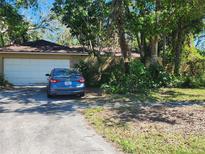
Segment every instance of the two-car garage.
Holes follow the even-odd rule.
[[[28,42],[24,44],[20,45],[13,45],[7,46],[3,48],[0,48],[0,76],[2,76],[10,83],[14,85],[45,85],[47,82],[47,77],[44,75],[48,73],[54,68],[73,68],[74,64],[78,63],[81,60],[85,60],[88,56],[88,54],[84,48],[78,47],[74,47],[70,48],[70,47],[63,46],[50,42],[43,40],[38,40],[33,42]]]
[[[45,75],[46,73],[50,73],[50,71],[54,68],[70,68],[70,60],[64,59],[59,60],[55,59],[25,59],[9,58],[5,58],[4,61],[4,78],[14,85],[39,85],[44,84],[47,82],[47,78]]]

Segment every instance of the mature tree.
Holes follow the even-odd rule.
[[[126,38],[126,28],[127,20],[126,20],[129,14],[129,1],[125,0],[112,0],[111,11],[111,24],[113,24],[113,27],[117,29],[118,36],[119,42],[119,43],[124,60],[124,63],[125,73],[128,73],[129,71],[129,63],[130,52]]]
[[[187,36],[191,33],[195,34],[200,32],[202,30],[204,23],[203,24],[203,19],[205,16],[205,5],[203,1],[204,0],[193,0],[195,1],[177,2],[176,2],[174,18],[173,24],[174,22],[172,37],[173,35],[173,41],[172,49],[175,54],[174,60],[175,62],[174,72],[177,76],[179,74],[181,61],[182,48],[185,40]]]
[[[205,15],[205,5],[202,1],[204,0],[196,0],[190,1],[184,0],[180,1],[164,0],[139,0],[137,1],[132,1],[133,3],[132,16],[131,21],[130,28],[136,38],[137,38],[139,50],[141,51],[141,55],[142,59],[145,64],[150,63],[154,64],[159,60],[159,56],[167,50],[167,46],[172,51],[174,66],[174,72],[176,75],[179,74],[181,57],[182,51],[182,46],[183,48],[185,38],[191,33],[197,33],[201,31],[204,24],[203,19]]]
[[[101,46],[106,39],[111,40],[106,36],[114,36],[118,33],[118,41],[125,63],[125,72],[128,72],[128,62],[130,51],[128,43],[137,40],[136,48],[140,51],[142,60],[146,66],[153,64],[161,64],[161,56],[164,62],[168,53],[172,55],[171,60],[175,74],[178,75],[180,70],[181,56],[186,37],[191,33],[196,34],[200,32],[204,26],[203,19],[205,15],[205,5],[202,0],[194,0],[190,1],[186,0],[175,1],[169,0],[112,0],[108,1],[102,0],[79,0],[61,1],[55,1],[53,9],[56,14],[62,17],[62,22],[67,25],[67,27],[71,28],[71,34],[79,39],[80,43],[84,45],[88,45],[93,49],[97,46]]]
[[[115,38],[115,34],[118,33],[119,43],[125,63],[125,67],[126,73],[128,70],[128,64],[129,52],[128,45],[126,39],[126,25],[127,11],[129,11],[129,5],[128,1],[124,0],[115,0],[107,2],[104,0],[86,0],[88,1],[80,0],[71,1],[55,1],[53,9],[57,15],[62,16],[62,22],[66,25],[71,29],[71,34],[77,37],[79,41],[82,45],[86,45],[90,47],[93,51],[95,47],[99,47],[99,49],[104,46],[104,47],[110,45],[110,42],[113,42],[111,38]],[[118,30],[112,30],[113,27]],[[113,43],[112,46],[116,46]]]

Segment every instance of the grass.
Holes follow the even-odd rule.
[[[91,124],[96,128],[97,132],[101,134],[109,140],[117,144],[117,146],[125,152],[128,153],[151,154],[205,154],[205,135],[190,134],[186,134],[178,132],[172,133],[162,132],[154,128],[155,127],[150,125],[147,129],[144,128],[140,131],[136,130],[132,123],[120,124],[113,119],[113,121],[108,120],[104,113],[106,113],[106,110],[101,108],[97,108],[93,109],[88,109],[84,112],[86,117]]]
[[[175,88],[162,88],[162,89],[150,93],[152,98],[158,101],[169,102],[175,102],[192,101],[205,101],[205,89],[191,89]]]
[[[205,89],[190,89],[168,88],[164,88],[157,91],[153,91],[148,95],[132,95],[124,96],[116,95],[112,97],[112,103],[119,102],[120,99],[122,104],[124,102],[128,105],[115,107],[114,105],[109,108],[100,107],[85,109],[83,112],[86,118],[89,122],[96,130],[96,131],[115,144],[126,153],[149,154],[205,154],[205,111],[204,105],[197,102],[205,102]],[[156,108],[148,105],[157,102],[195,102],[194,105],[190,103],[190,105],[186,106],[180,105],[182,106],[163,106]],[[144,103],[147,100],[149,104]]]
[[[123,98],[127,97],[127,98],[132,100],[133,101],[140,101],[147,102],[145,101],[154,102],[204,102],[205,100],[205,89],[193,89],[175,88],[160,88],[162,89],[154,90],[146,94],[136,94],[118,95],[112,95],[113,98],[119,98],[119,97]]]

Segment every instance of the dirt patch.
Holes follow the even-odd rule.
[[[111,110],[107,109],[103,112],[101,113],[103,117],[105,117],[106,120],[108,125],[114,124],[123,125],[127,123],[131,124],[135,130],[136,131],[141,132],[147,131],[154,130],[166,133],[173,133],[182,132],[187,135],[192,134],[203,134],[205,131],[205,108],[203,107],[198,107],[188,106],[186,107],[176,107],[172,108],[164,107],[153,107],[131,108],[125,108],[113,109]]]

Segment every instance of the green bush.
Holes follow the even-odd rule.
[[[99,86],[98,76],[99,72],[98,70],[99,66],[97,65],[96,64],[96,63],[90,61],[84,62],[86,61],[80,61],[80,63],[78,64],[76,64],[75,68],[76,68],[81,72],[85,79],[86,86],[92,87],[96,87]]]
[[[114,72],[120,70],[121,73],[123,68],[119,59],[112,58],[109,56],[104,56],[100,57],[94,56],[92,56],[89,58],[85,61],[80,61],[80,63],[75,65],[75,68],[79,70],[85,78],[86,86],[91,87],[99,87],[103,84],[108,83],[112,77],[113,73],[115,74],[118,72]]]
[[[205,86],[205,74],[198,76],[191,76],[179,77],[175,79],[173,87],[182,88],[204,88]]]
[[[155,88],[164,87],[172,86],[172,82],[174,77],[171,74],[167,73],[161,65],[152,65],[148,68],[147,69],[148,74],[149,72],[150,79],[149,79],[152,83],[151,88]]]
[[[187,87],[191,88],[200,87],[205,87],[205,72],[202,76],[199,72],[196,76],[192,76],[189,74],[185,75],[185,74],[181,77],[176,77],[166,72],[164,68],[160,65],[151,65],[149,68],[145,67],[143,63],[138,60],[134,60],[130,62],[129,67],[129,73],[125,75],[123,68],[123,62],[119,60],[111,60],[108,64],[107,58],[97,57],[99,58],[92,58],[87,61],[82,61],[76,66],[82,73],[85,78],[87,87],[100,87],[108,93],[130,93],[147,92],[152,89],[164,87]]]
[[[151,66],[147,68],[138,60],[134,60],[130,63],[130,67],[129,74],[124,74],[123,70],[118,67],[114,68],[111,74],[110,81],[105,84],[102,85],[102,87],[106,92],[113,93],[132,93],[143,92],[147,92],[151,89],[156,88],[169,86],[173,83],[171,83],[173,77],[170,75],[165,71],[164,71],[162,67],[157,65],[155,66]]]
[[[196,88],[205,87],[205,58],[203,54],[200,54],[200,51],[196,49],[194,45],[186,45],[183,50],[182,58],[181,73],[181,78],[180,76],[176,85],[179,87],[190,88]]]
[[[103,84],[101,86],[102,89],[108,93],[125,93],[127,92],[126,83],[127,80],[123,70],[123,67],[121,63],[119,63],[109,68],[108,72],[107,70],[107,74],[106,79],[108,80],[104,80]]]
[[[0,87],[3,87],[11,84],[7,83],[9,82],[5,80],[3,76],[4,75],[0,75]]]

